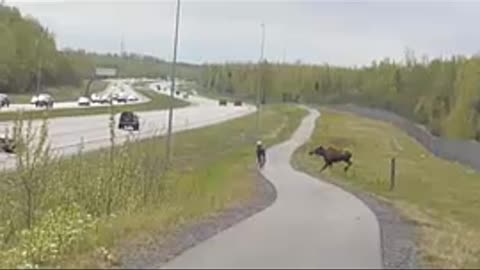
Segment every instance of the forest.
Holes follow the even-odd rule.
[[[292,101],[292,97],[299,97],[299,101],[314,104],[350,103],[389,110],[424,125],[435,135],[456,138],[480,140],[480,59],[475,56],[470,57],[456,56],[429,60],[426,56],[418,59],[412,49],[406,49],[404,60],[396,62],[387,58],[362,67],[336,67],[327,65],[285,64],[263,62],[259,64],[232,63],[203,66],[200,84],[204,89],[225,95],[254,99],[258,89],[261,102],[284,101]]]
[[[22,16],[18,9],[6,6],[0,6],[0,89],[4,92],[12,92],[19,93],[31,91],[35,87],[37,75],[41,74],[43,84],[46,85],[80,84],[82,75],[89,71],[80,69],[80,65],[63,53],[57,50],[54,35],[46,28],[33,18]]]
[[[119,77],[167,77],[171,72],[171,65],[167,62],[154,57],[130,53],[118,54],[101,54],[66,48],[61,50],[57,48],[54,34],[32,17],[23,16],[17,8],[0,5],[0,92],[9,93],[24,93],[33,92],[36,88],[37,78],[39,78],[41,88],[69,85],[81,87],[83,80],[91,78],[94,74],[96,66],[117,68]],[[180,63],[177,68],[178,75],[185,78],[196,79],[198,67],[188,64]]]

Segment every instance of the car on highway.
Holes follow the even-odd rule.
[[[138,101],[140,99],[136,96],[134,95],[130,95],[127,97],[127,101],[132,102]]]
[[[125,111],[121,113],[118,126],[119,129],[124,129],[127,127],[131,127],[133,130],[138,131],[139,129],[139,116],[134,113],[130,111]]]
[[[8,95],[4,94],[0,94],[0,108],[3,107],[9,107],[10,103],[10,100]]]
[[[97,94],[93,93],[95,94],[91,94],[90,99],[91,103],[101,103],[101,97]]]
[[[16,144],[15,143],[13,139],[9,138],[4,134],[0,135],[0,150],[7,153],[15,153]]]
[[[107,95],[104,95],[100,97],[99,98],[99,103],[101,104],[112,103],[113,101],[113,97],[111,95],[105,94]]]
[[[52,96],[48,94],[44,93],[43,94],[39,94],[35,99],[33,97],[32,99],[34,102],[35,107],[44,107],[49,108],[53,107],[54,103],[54,100]]]
[[[32,97],[30,101],[30,104],[35,105],[38,99],[38,97],[39,96],[36,95],[32,96]]]
[[[116,101],[117,101],[118,97],[119,97],[119,93],[115,92],[112,93],[108,95],[111,99],[111,100]]]
[[[123,93],[119,93],[116,97],[116,101],[120,103],[120,102],[125,103],[127,103],[128,99],[128,97],[126,93],[122,92]]]
[[[78,98],[77,102],[79,106],[90,106],[91,101],[90,100],[88,97],[82,96],[83,97],[79,97],[79,100]]]
[[[234,106],[242,106],[242,104],[243,104],[241,100],[235,100],[234,102]]]
[[[219,101],[219,105],[222,106],[226,106],[227,104],[227,100],[223,99],[220,99]]]

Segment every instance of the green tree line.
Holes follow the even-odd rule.
[[[327,65],[283,64],[264,62],[258,65],[234,63],[205,65],[203,66],[199,82],[203,89],[226,95],[244,98],[255,99],[258,88],[262,102],[286,100],[286,97],[301,97],[300,101],[316,104],[349,103],[385,109],[392,111],[424,125],[435,135],[480,140],[480,58],[455,56],[430,60],[425,57],[417,59],[412,50],[407,50],[404,61],[397,63],[387,58],[367,66],[354,68],[334,67]]]
[[[34,18],[23,16],[17,8],[0,5],[0,92],[13,93],[20,93],[31,92],[35,90],[39,80],[41,88],[53,86],[70,85],[81,87],[82,81],[93,77],[96,66],[117,68],[119,77],[167,77],[171,72],[171,65],[167,62],[154,57],[136,54],[101,54],[71,49],[57,50],[54,34],[44,27]],[[199,67],[184,63],[179,63],[177,67],[178,76],[190,79],[197,79]]]
[[[16,8],[5,6],[0,6],[0,90],[7,92],[13,92],[18,93],[30,91],[36,87],[36,79],[41,73],[41,79],[42,85],[81,84],[81,76],[76,72],[74,60],[57,50],[54,35],[47,29],[34,19],[29,17],[23,17]]]

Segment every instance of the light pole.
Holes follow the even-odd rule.
[[[35,44],[36,45],[37,59],[37,72],[36,79],[36,95],[39,95],[41,84],[41,76],[42,62],[40,50],[40,39],[43,37],[38,37]]]
[[[259,87],[257,87],[256,106],[257,104],[256,121],[256,127],[257,139],[261,138],[260,137],[260,89],[263,85],[262,86],[263,76],[263,67],[262,69],[264,54],[264,50],[265,30],[265,26],[263,22],[261,25],[262,30],[261,43],[261,47],[260,58],[259,62],[260,74]]]
[[[179,25],[180,9],[180,0],[177,0],[176,11],[175,27],[174,42],[174,48],[172,65],[171,76],[171,89],[169,102],[168,121],[168,125],[166,143],[166,165],[168,166],[170,162],[171,154],[171,147],[172,131],[173,111],[173,107],[175,87],[176,67],[177,54],[178,36]]]

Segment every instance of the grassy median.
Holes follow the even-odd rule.
[[[480,183],[480,175],[469,168],[435,157],[413,139],[400,130],[386,123],[371,120],[345,113],[323,111],[312,139],[295,153],[293,162],[296,167],[322,179],[333,181],[349,189],[356,189],[368,192],[390,203],[418,225],[418,243],[420,251],[421,262],[424,266],[438,268],[451,268],[480,267],[480,201],[479,197]],[[338,164],[320,174],[319,172],[324,160],[307,155],[308,150],[320,144],[350,150],[353,154],[353,165],[346,174],[343,170],[344,165]],[[389,191],[390,179],[390,161],[391,157],[396,157],[397,168],[396,187],[393,191]]]
[[[17,172],[2,175],[1,193],[9,195],[0,198],[0,267],[62,266],[79,268],[90,267],[108,267],[115,263],[115,247],[126,241],[148,240],[150,235],[162,236],[183,225],[189,224],[197,220],[249,199],[253,196],[257,176],[255,162],[255,116],[254,114],[213,126],[179,133],[174,135],[173,159],[167,171],[164,160],[165,142],[163,137],[137,141],[133,138],[124,145],[114,145],[98,151],[83,153],[61,160],[48,158],[48,151],[38,150],[30,156],[30,162],[24,162]],[[272,106],[264,109],[261,115],[261,135],[266,144],[270,145],[287,139],[297,127],[306,112],[298,107]],[[112,138],[116,137],[112,129]],[[38,156],[35,163],[33,156]]]

